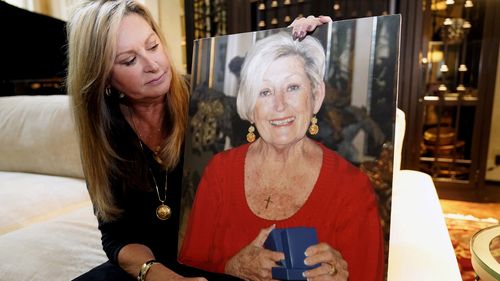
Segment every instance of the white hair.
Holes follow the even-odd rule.
[[[240,84],[237,97],[237,110],[241,119],[250,121],[252,122],[251,118],[259,92],[259,88],[263,80],[265,72],[271,63],[282,57],[293,56],[297,56],[303,60],[305,71],[311,83],[312,89],[315,89],[323,80],[325,68],[325,51],[318,39],[311,36],[307,36],[301,41],[293,39],[291,34],[286,32],[279,32],[258,41],[248,52],[242,67]]]

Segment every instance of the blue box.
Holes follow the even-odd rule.
[[[302,276],[303,272],[317,267],[320,265],[309,266],[304,263],[306,249],[312,245],[318,244],[317,234],[315,228],[305,227],[293,227],[291,228],[277,228],[272,230],[264,244],[264,247],[269,250],[283,252],[285,256],[285,259],[279,267],[272,267],[272,273],[273,279],[284,280],[307,280]]]

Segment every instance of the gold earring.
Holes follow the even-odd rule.
[[[256,137],[254,133],[255,132],[255,128],[252,123],[248,129],[248,132],[246,136],[247,142],[251,143],[255,141]]]
[[[317,120],[316,116],[313,116],[311,119],[311,124],[309,128],[309,132],[311,135],[315,135],[318,134],[319,130],[319,126],[317,124],[318,120]]]

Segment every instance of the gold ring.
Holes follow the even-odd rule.
[[[326,263],[331,267],[328,273],[330,275],[335,275],[337,272],[337,270],[333,263]]]

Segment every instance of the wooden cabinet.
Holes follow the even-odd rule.
[[[186,39],[187,67],[189,72],[191,68],[191,51],[193,46],[192,42],[197,39],[214,36],[276,28],[286,27],[297,17],[312,15],[327,15],[337,20],[359,17],[384,15],[394,13],[395,6],[394,1],[388,0],[185,0]]]
[[[498,18],[500,2],[493,0],[460,0],[450,1],[425,0],[413,2],[403,0],[400,7],[403,18],[403,29],[402,54],[400,84],[400,106],[407,114],[407,130],[403,160],[403,168],[425,171],[433,177],[438,192],[442,198],[479,200],[488,199],[488,191],[484,182],[495,81],[500,33],[500,24]]]

